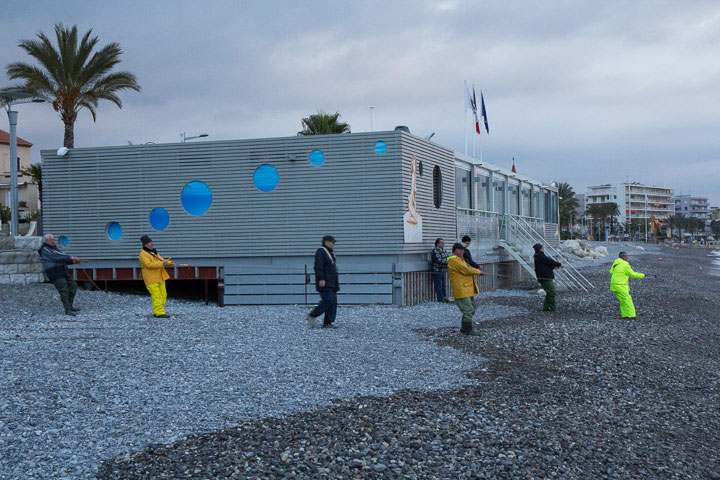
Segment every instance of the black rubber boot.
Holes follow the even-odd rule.
[[[478,334],[477,333],[473,331],[473,324],[470,322],[463,322],[460,331],[460,333],[470,336],[478,336]]]

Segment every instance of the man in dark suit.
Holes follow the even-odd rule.
[[[320,293],[321,300],[317,306],[306,316],[310,329],[314,327],[316,318],[324,314],[323,328],[338,328],[334,325],[337,309],[337,293],[340,289],[338,277],[338,271],[336,261],[336,257],[333,252],[336,241],[333,236],[328,235],[323,237],[322,242],[322,247],[317,250],[315,255],[314,268],[316,280],[316,290]]]
[[[543,305],[543,311],[553,312],[557,311],[555,299],[555,289],[553,281],[554,277],[554,269],[563,267],[562,263],[558,262],[551,258],[545,255],[543,246],[540,244],[535,244],[533,247],[535,251],[534,258],[535,270],[537,279],[543,289],[547,293]]]

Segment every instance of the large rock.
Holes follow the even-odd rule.
[[[570,252],[580,249],[580,245],[578,241],[576,240],[567,240],[562,243],[561,248],[562,250]]]
[[[600,246],[596,248],[595,251],[599,256],[603,257],[607,257],[609,254],[607,247],[603,246]]]

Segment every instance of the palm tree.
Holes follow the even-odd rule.
[[[22,168],[20,172],[23,176],[24,175],[31,177],[33,181],[38,187],[38,193],[40,202],[42,203],[42,167],[40,163],[31,164],[29,168]]]
[[[122,102],[118,96],[118,92],[125,89],[141,91],[134,74],[124,71],[114,72],[110,71],[120,62],[121,49],[118,43],[113,42],[94,52],[93,51],[98,42],[98,37],[91,37],[92,30],[87,31],[78,44],[77,26],[68,28],[59,23],[55,25],[57,50],[44,33],[37,33],[37,40],[21,40],[18,45],[39,63],[39,66],[21,62],[12,63],[6,67],[7,73],[11,80],[20,80],[25,82],[5,90],[21,91],[51,103],[55,111],[59,112],[65,127],[64,146],[68,148],[74,148],[74,125],[79,111],[88,108],[95,122],[99,100],[108,100],[122,108]]]
[[[605,213],[605,218],[610,217],[610,232],[614,234],[614,221],[616,217],[620,215],[620,212],[617,203],[613,202],[603,203],[603,209]]]
[[[686,220],[683,214],[679,213],[668,217],[668,224],[672,232],[674,228],[678,228],[678,236],[680,236],[680,232],[681,228],[683,228],[685,220]]]
[[[571,185],[565,182],[562,182],[557,185],[558,190],[560,218],[561,225],[563,224],[567,225],[569,232],[572,226],[571,223],[573,217],[576,217],[576,210],[579,205],[578,199],[575,197],[575,193]]]
[[[302,119],[303,130],[297,133],[298,136],[351,133],[350,126],[346,123],[338,121],[341,115],[338,111],[332,114],[319,110],[316,114],[312,114],[307,117]]]
[[[613,221],[615,217],[619,215],[618,205],[613,202],[593,204],[587,208],[586,213],[594,219],[600,221],[604,232],[608,217],[610,218],[611,233],[613,230]]]

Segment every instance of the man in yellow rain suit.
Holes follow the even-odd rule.
[[[625,252],[619,252],[619,258],[615,260],[610,270],[611,276],[610,290],[614,292],[618,299],[620,304],[621,313],[623,318],[633,319],[636,318],[636,314],[633,302],[629,292],[629,277],[642,279],[646,275],[633,271],[628,261],[629,255]]]
[[[476,310],[476,306],[474,302],[474,295],[480,292],[474,275],[484,275],[480,269],[471,267],[464,261],[464,246],[460,243],[455,243],[452,248],[452,254],[447,260],[447,265],[451,286],[456,303],[462,314],[462,322],[460,332],[467,335],[474,335],[473,328],[472,318]]]
[[[153,313],[156,318],[169,318],[164,309],[167,297],[165,282],[169,277],[164,267],[170,267],[174,266],[174,262],[166,260],[159,256],[152,240],[148,235],[142,235],[141,240],[143,247],[139,255],[139,259],[142,267],[142,276],[148,290],[152,296]]]

